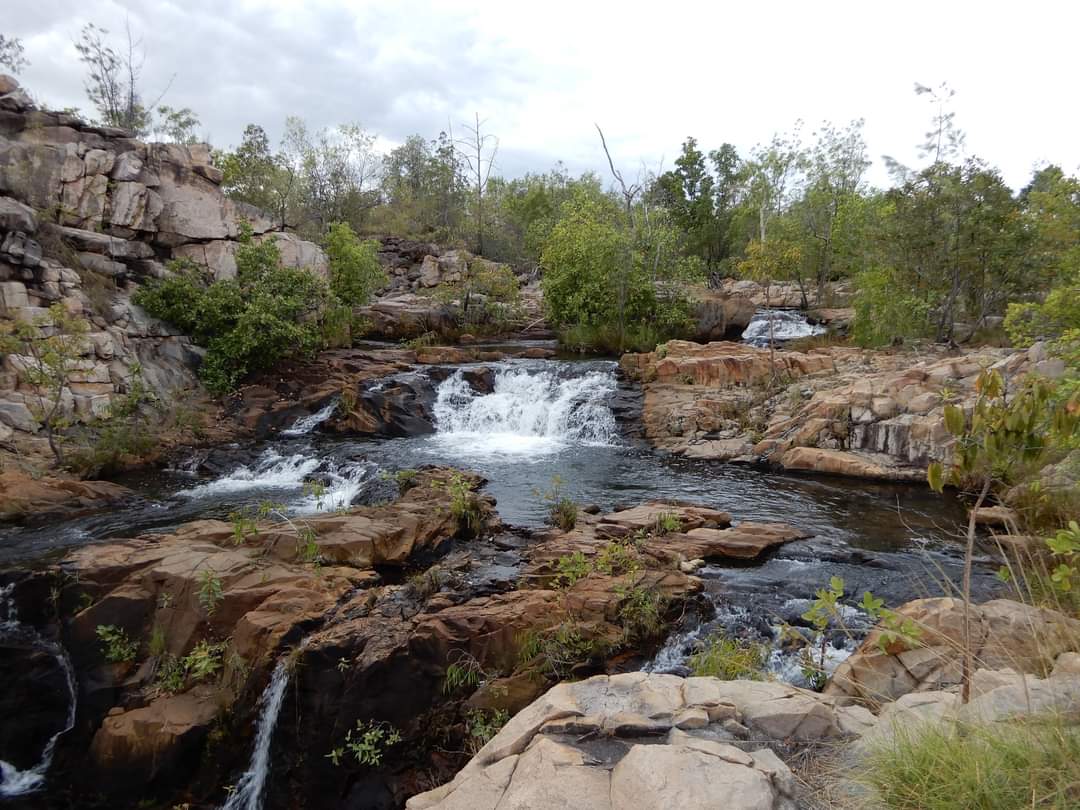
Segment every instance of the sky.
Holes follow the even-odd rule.
[[[358,121],[389,148],[414,132],[430,138],[452,125],[457,136],[477,112],[499,141],[496,172],[508,176],[549,169],[560,159],[573,174],[589,168],[609,177],[595,124],[602,126],[617,165],[627,175],[670,168],[688,134],[707,150],[729,141],[742,153],[803,121],[804,138],[825,120],[840,124],[862,117],[872,165],[868,179],[877,186],[889,183],[882,154],[917,167],[917,150],[934,111],[913,85],[951,84],[957,124],[967,133],[967,151],[998,167],[1012,188],[1023,187],[1035,165],[1054,162],[1073,173],[1080,168],[1080,134],[1075,35],[1080,28],[1080,4],[1070,0],[853,2],[847,0],[665,3],[548,0],[544,3],[305,0],[5,0],[0,33],[21,38],[31,64],[18,78],[32,94],[50,107],[89,110],[74,41],[86,21],[108,28],[119,45],[126,19],[144,44],[143,90],[150,99],[168,87],[163,103],[197,111],[204,135],[218,148],[237,144],[246,123],[261,123],[276,143],[287,115],[300,115],[313,128]]]

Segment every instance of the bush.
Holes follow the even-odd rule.
[[[934,332],[931,322],[931,306],[925,301],[909,293],[887,268],[879,268],[862,272],[856,276],[855,283],[857,291],[854,298],[855,317],[852,332],[854,341],[862,346],[886,346],[897,339],[928,337]]]
[[[1016,810],[1034,807],[1063,810],[1080,806],[1080,729],[1055,719],[1020,722],[929,729],[916,733],[899,732],[893,743],[881,746],[870,754],[865,777],[884,807],[894,810]]]
[[[330,288],[339,301],[349,307],[361,306],[367,303],[375,292],[387,283],[388,279],[377,258],[379,243],[373,240],[361,241],[347,223],[331,223],[324,245],[330,264]]]
[[[751,680],[758,680],[762,678],[767,656],[767,650],[765,645],[741,639],[732,639],[722,634],[714,634],[707,641],[703,649],[690,657],[688,663],[693,676],[711,676],[726,680],[744,679]]]
[[[196,266],[186,261],[171,262],[172,277],[148,284],[136,292],[133,300],[155,317],[170,322],[208,350],[199,374],[211,392],[224,393],[234,389],[248,374],[273,367],[282,358],[312,354],[341,330],[340,307],[326,283],[305,269],[280,266],[280,252],[272,241],[254,243],[250,228],[244,226],[236,253],[237,277],[205,284]]]

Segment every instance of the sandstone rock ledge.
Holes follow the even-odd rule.
[[[968,409],[975,399],[975,381],[983,368],[999,369],[1011,388],[1027,372],[1052,376],[1061,372],[1046,362],[1044,347],[1037,345],[1026,351],[987,348],[961,354],[938,348],[916,351],[872,351],[836,346],[801,351],[769,350],[732,342],[694,343],[673,340],[649,353],[624,355],[619,362],[624,373],[642,383],[644,394],[642,421],[645,437],[657,448],[690,458],[751,463],[764,461],[784,469],[880,480],[924,480],[928,462],[948,459],[953,441],[944,424],[943,411],[948,402]]]
[[[795,810],[796,780],[787,765],[761,741],[799,741],[838,740],[861,734],[873,725],[873,718],[864,708],[840,706],[828,698],[778,683],[692,678],[641,673],[628,673],[559,684],[514,717],[450,783],[408,800],[407,810],[464,810],[589,808],[593,810],[642,810],[723,808],[733,810]]]

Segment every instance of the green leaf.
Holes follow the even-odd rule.
[[[966,423],[966,419],[963,410],[955,405],[949,404],[944,407],[944,417],[946,428],[953,436],[958,436],[964,433]]]
[[[944,473],[942,464],[939,462],[932,462],[927,469],[927,478],[929,486],[935,491],[939,493],[943,491],[944,483],[943,477]]]

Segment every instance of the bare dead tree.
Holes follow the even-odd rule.
[[[484,245],[483,241],[484,229],[483,204],[484,196],[499,147],[499,140],[497,136],[482,131],[486,120],[482,122],[476,112],[474,124],[464,124],[469,137],[461,139],[458,143],[463,147],[462,156],[469,169],[470,176],[475,180],[476,210],[477,253],[483,255]]]

